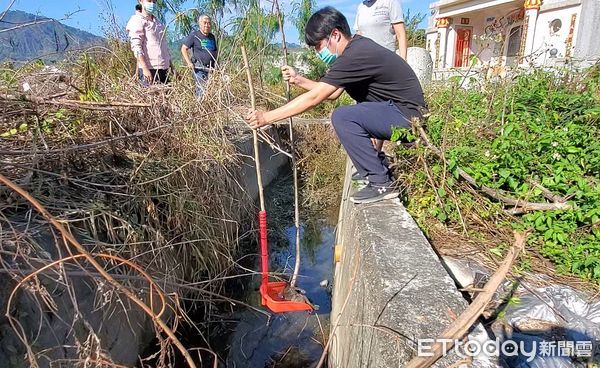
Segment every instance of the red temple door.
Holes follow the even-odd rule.
[[[470,53],[471,33],[472,33],[471,29],[465,28],[460,28],[456,30],[457,34],[455,54],[454,67],[465,67],[469,66]]]

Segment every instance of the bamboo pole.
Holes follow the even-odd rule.
[[[261,211],[265,211],[265,205],[261,170],[258,137],[257,129],[253,129],[253,133],[254,155],[258,187],[260,206]],[[252,83],[252,79],[246,50],[244,46],[241,46],[241,50],[247,76],[252,110],[256,110],[256,105],[254,88]]]
[[[258,215],[260,252],[261,260],[261,292],[262,304],[266,305],[266,300],[264,296],[268,291],[268,275],[269,271],[268,248],[267,225],[267,216],[265,206],[264,194],[261,170],[260,161],[260,156],[258,140],[258,129],[253,129],[253,139],[255,164],[258,188],[260,204],[260,211]],[[241,50],[246,71],[249,89],[252,110],[254,111],[256,108],[255,94],[246,50],[244,46],[241,46]]]
[[[300,229],[299,198],[299,193],[298,172],[295,153],[295,146],[293,126],[293,120],[291,116],[288,121],[290,141],[291,161],[293,171],[294,191],[294,216],[296,249],[294,270],[290,282],[290,286],[291,288],[295,287],[300,269],[301,258]],[[274,4],[277,17],[282,38],[282,49],[286,66],[288,63],[288,54],[282,16],[279,5],[278,0],[274,0]],[[289,103],[291,98],[289,81],[286,81],[286,98]]]

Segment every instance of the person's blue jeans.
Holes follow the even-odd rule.
[[[194,76],[196,88],[196,94],[199,98],[200,97],[204,94],[205,89],[208,78],[208,71],[204,69],[194,69]]]
[[[392,133],[392,127],[411,128],[410,118],[406,117],[394,103],[390,102],[364,102],[354,105],[342,106],[334,110],[332,117],[332,124],[341,142],[358,172],[372,184],[383,184],[390,181],[389,169],[385,159],[385,155],[379,153],[372,144],[371,137],[383,140],[390,140]]]

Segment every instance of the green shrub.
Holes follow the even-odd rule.
[[[476,199],[470,192],[459,191],[457,167],[461,167],[480,184],[501,190],[511,197],[530,202],[548,202],[539,184],[557,196],[567,199],[573,209],[530,212],[510,220],[510,227],[518,229],[532,229],[528,245],[556,265],[557,272],[574,274],[586,279],[600,280],[600,108],[598,90],[600,78],[597,66],[583,74],[575,74],[567,72],[555,73],[540,71],[520,75],[511,82],[486,85],[484,90],[465,90],[453,85],[434,88],[428,92],[432,112],[426,127],[433,144],[444,149],[448,165],[435,160],[430,163],[430,173],[417,166],[411,180],[427,185],[434,181],[435,191],[421,191],[416,198],[411,198],[412,210],[423,216],[433,216],[447,224],[461,221],[461,213],[477,207],[481,218],[488,219],[493,227],[509,227],[492,215],[501,208],[474,206]],[[424,151],[409,152],[399,148],[399,155],[406,158],[419,157]]]

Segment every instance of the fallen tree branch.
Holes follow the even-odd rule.
[[[530,179],[529,183],[542,191],[543,196],[549,200],[554,202],[557,203],[566,203],[567,199],[563,197],[557,195],[553,193],[548,189],[543,186],[539,183],[534,180]]]
[[[25,101],[40,104],[45,104],[67,106],[84,109],[97,110],[112,110],[119,107],[134,107],[147,108],[151,107],[151,104],[126,102],[106,102],[84,101],[65,99],[58,100],[32,96],[23,95],[19,96],[9,95],[0,96],[0,99],[7,101],[20,102]],[[50,98],[54,98],[57,96],[50,96]]]
[[[46,97],[46,98],[51,100],[57,98],[65,96],[69,93],[67,92],[63,92],[59,93],[52,95]]]
[[[26,150],[16,151],[0,151],[0,155],[14,156],[27,155],[31,155],[35,154],[42,155],[62,153],[71,151],[84,150],[93,148],[97,147],[118,141],[134,138],[136,138],[173,126],[167,123],[167,125],[163,125],[150,129],[146,131],[133,133],[125,136],[120,136],[97,142],[64,148],[42,151],[43,150],[35,151],[31,150],[25,151]]]
[[[492,276],[484,288],[484,291],[480,293],[464,312],[449,326],[446,329],[436,341],[443,341],[448,343],[444,344],[437,342],[431,347],[431,356],[418,356],[409,361],[405,368],[422,368],[429,367],[435,363],[443,354],[453,347],[455,341],[463,337],[477,320],[491,300],[495,292],[507,275],[523,247],[527,238],[527,234],[514,232],[515,242],[508,252],[505,259],[498,269]]]
[[[532,211],[565,210],[573,209],[571,205],[565,202],[555,201],[552,203],[541,203],[529,202],[524,200],[511,198],[503,194],[499,190],[483,185],[478,184],[474,178],[459,167],[457,165],[456,169],[460,177],[474,187],[487,195],[493,199],[503,203],[508,206],[513,206],[513,214],[524,213]],[[413,121],[413,125],[416,129],[423,144],[428,148],[444,162],[448,164],[444,154],[439,148],[432,144],[422,126],[417,122]]]

